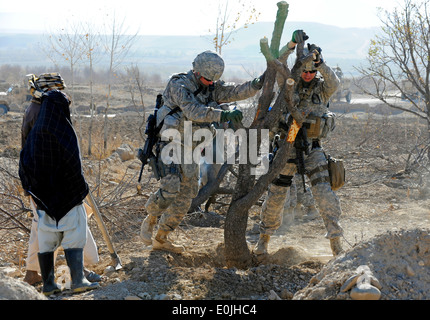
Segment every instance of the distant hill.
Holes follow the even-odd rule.
[[[356,72],[353,67],[364,63],[370,41],[377,34],[378,28],[344,28],[308,22],[287,22],[284,30],[282,46],[286,44],[290,39],[292,32],[297,29],[303,29],[310,37],[308,42],[317,44],[322,48],[324,57],[329,65],[339,65],[347,76]],[[165,78],[173,72],[188,71],[191,67],[191,63],[197,53],[202,51],[212,49],[211,37],[207,36],[139,36],[125,64],[138,64],[145,73],[158,73]],[[265,61],[260,51],[259,42],[262,37],[272,38],[273,22],[258,22],[246,28],[238,29],[232,36],[232,42],[223,48],[223,56],[226,62],[226,75],[235,75],[248,78],[250,74],[257,75],[265,69]],[[45,37],[41,34],[0,33],[0,64],[22,65],[27,66],[49,67],[53,64],[40,50],[40,45],[43,45]],[[107,65],[107,59],[100,61],[99,66]]]
[[[294,30],[299,29],[303,29],[310,37],[308,42],[316,44],[322,48],[322,53],[324,58],[329,65],[339,65],[343,70],[346,75],[356,72],[353,67],[364,63],[371,40],[380,28],[341,28],[317,23],[303,22],[287,22],[284,29],[282,45],[285,45],[289,41]],[[235,41],[226,47],[224,54],[227,58],[231,55],[237,60],[240,56],[257,61],[258,60],[264,60],[259,49],[259,40],[265,36],[271,40],[273,29],[273,23],[266,22],[253,24],[246,29],[241,29],[234,35]]]

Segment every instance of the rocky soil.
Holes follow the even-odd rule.
[[[99,247],[100,263],[90,268],[106,277],[98,290],[73,295],[67,290],[50,300],[176,300],[351,300],[351,288],[344,292],[345,282],[356,274],[359,266],[367,266],[378,283],[381,300],[430,300],[430,218],[426,164],[417,170],[405,170],[405,165],[419,135],[426,126],[404,115],[382,115],[369,112],[338,113],[337,126],[330,141],[325,144],[326,150],[334,157],[344,159],[347,172],[347,183],[338,191],[343,211],[341,222],[345,232],[342,241],[345,252],[337,257],[332,257],[328,240],[324,238],[325,229],[321,218],[309,221],[298,215],[292,224],[274,236],[269,244],[269,257],[245,270],[226,268],[223,253],[223,224],[226,207],[218,203],[212,206],[210,212],[190,213],[172,236],[172,240],[185,246],[187,250],[181,255],[152,250],[144,246],[138,237],[140,225],[146,215],[144,204],[151,191],[156,189],[157,183],[146,169],[142,179],[142,191],[138,194],[136,187],[140,164],[136,158],[123,159],[115,152],[106,160],[97,163],[92,159],[85,159],[87,173],[97,172],[97,167],[104,166],[103,180],[118,196],[120,187],[124,186],[120,201],[111,196],[109,204],[106,196],[101,202],[100,208],[123,267],[116,271],[112,269],[110,255],[94,220],[90,219],[90,226]],[[0,299],[39,299],[40,286],[30,287],[23,282],[27,235],[22,231],[20,236],[14,236],[15,241],[1,241],[0,270]],[[16,139],[21,121],[20,115],[9,114],[0,118],[0,159],[2,167],[6,166],[15,174],[19,145]],[[114,118],[110,134],[116,137],[116,147],[127,143],[134,150],[142,141],[137,133],[139,122],[134,115],[123,114]],[[251,249],[257,241],[260,204],[256,204],[250,212],[246,237]],[[229,198],[218,198],[219,202],[228,203]],[[95,186],[95,180],[91,174],[90,185]],[[65,263],[60,254],[58,265]],[[121,206],[114,206],[115,201],[121,202]]]

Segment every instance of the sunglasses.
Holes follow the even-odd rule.
[[[317,72],[316,70],[312,71],[303,71],[303,73],[308,73],[313,74]]]

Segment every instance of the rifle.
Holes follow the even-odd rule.
[[[296,159],[297,171],[302,177],[302,179],[304,191],[306,193],[305,179],[305,175],[307,172],[305,166],[304,155],[309,155],[309,145],[310,145],[307,139],[307,129],[305,125],[303,125],[300,129],[295,140],[294,146],[296,150]]]
[[[307,137],[307,125],[305,122],[300,128],[297,124],[293,118],[290,114],[288,114],[285,121],[280,121],[279,126],[282,135],[287,137],[287,142],[294,142],[294,146],[296,150],[296,159],[291,159],[287,161],[290,163],[295,163],[297,166],[297,171],[302,177],[304,192],[306,192],[305,180],[305,176],[307,173],[305,165],[304,155],[309,155],[309,143]],[[278,148],[278,140],[280,139],[280,135],[276,135],[274,141],[272,154],[270,160],[273,160]]]
[[[137,155],[142,164],[138,181],[139,182],[141,181],[143,170],[146,164],[152,160],[156,158],[156,156],[153,152],[153,148],[158,140],[158,135],[159,129],[156,125],[156,119],[157,113],[159,109],[163,104],[162,94],[158,94],[157,96],[155,108],[154,113],[149,116],[147,120],[147,125],[145,131],[145,133],[147,136],[143,149],[141,148],[138,149],[138,153]]]

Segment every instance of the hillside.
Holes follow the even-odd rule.
[[[211,36],[138,36],[136,42],[124,64],[124,65],[137,64],[147,73],[160,73],[164,78],[172,73],[182,70],[188,70],[195,55],[204,50],[212,49]],[[315,43],[322,47],[324,59],[331,65],[339,65],[347,76],[355,72],[353,66],[364,62],[370,40],[378,29],[348,28],[342,28],[310,22],[287,22],[284,31],[283,43],[286,44],[295,29],[304,29],[310,37],[309,42]],[[264,69],[265,61],[260,52],[259,45],[259,40],[264,37],[270,38],[273,30],[273,22],[259,22],[246,28],[238,29],[232,36],[233,42],[224,48],[223,53],[227,65],[226,76],[247,76],[247,72],[258,73]],[[41,34],[16,34],[0,33],[0,61],[4,64],[13,64],[32,67],[51,66],[51,62],[39,49],[44,42],[45,36]],[[102,57],[97,66],[107,66],[107,60]]]

